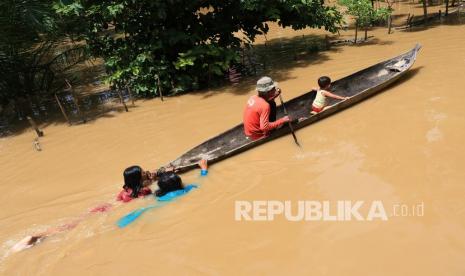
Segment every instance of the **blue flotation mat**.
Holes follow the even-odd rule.
[[[157,198],[157,200],[163,202],[167,201],[171,201],[176,198],[184,195],[191,191],[193,189],[198,187],[197,185],[193,184],[189,184],[183,189],[169,192],[166,194],[162,196]]]
[[[190,184],[183,188],[183,189],[170,192],[162,196],[157,198],[157,202],[161,202],[160,204],[156,204],[150,205],[146,207],[140,208],[126,215],[117,221],[117,225],[121,228],[125,227],[131,223],[135,220],[145,212],[151,209],[163,206],[165,201],[166,202],[173,201],[173,200],[186,194],[192,190],[193,189],[198,187],[198,186],[194,184]]]

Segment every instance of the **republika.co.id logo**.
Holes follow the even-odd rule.
[[[303,201],[298,201],[295,205],[290,201],[281,201],[271,200],[269,201],[235,201],[235,220],[240,221],[271,221],[280,216],[289,221],[374,221],[378,220],[382,221],[386,221],[391,217],[407,217],[416,216],[420,217],[424,216],[424,203],[414,204],[393,204],[390,212],[387,212],[385,206],[381,200],[375,200],[370,202],[341,200],[336,202],[324,201],[313,201],[309,200]]]

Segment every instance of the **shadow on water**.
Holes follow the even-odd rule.
[[[131,98],[127,90],[122,90],[120,94],[112,90],[108,90],[101,92],[82,96],[77,99],[79,108],[76,105],[75,99],[72,93],[61,93],[57,94],[58,99],[67,117],[65,118],[58,102],[55,98],[36,100],[32,99],[28,102],[24,101],[21,105],[26,105],[26,108],[16,108],[13,104],[0,111],[0,137],[18,135],[31,128],[27,118],[29,116],[42,128],[52,125],[63,124],[75,125],[92,122],[100,118],[114,117],[116,113],[120,113],[125,111],[125,107],[121,104],[121,96],[128,107],[135,108],[130,104]],[[27,113],[22,111],[27,109]]]
[[[391,15],[392,20],[394,21],[406,18],[410,15],[407,13],[403,13],[401,14],[395,14]]]
[[[388,40],[381,40],[377,38],[372,38],[366,41],[362,41],[361,43],[358,43],[351,46],[357,47],[360,47],[377,45],[381,46],[390,45],[394,44],[394,41]]]
[[[465,25],[465,6],[460,13],[456,10],[451,12],[446,16],[443,14],[441,14],[441,18],[438,13],[431,14],[427,20],[427,24],[424,23],[425,21],[422,15],[420,16],[415,16],[412,23],[411,27],[404,26],[401,31],[410,32],[419,32],[426,31],[438,27],[442,25],[451,26],[458,26]]]
[[[292,79],[290,72],[294,69],[299,67],[304,68],[312,65],[317,66],[325,62],[330,60],[328,53],[341,52],[343,47],[361,47],[369,45],[390,45],[394,43],[393,41],[386,41],[371,37],[367,40],[353,45],[349,40],[337,44],[334,36],[330,41],[328,36],[320,35],[306,35],[289,38],[279,38],[270,40],[263,44],[256,45],[251,48],[244,50],[241,56],[241,61],[240,80],[236,82],[232,82],[214,89],[202,90],[193,93],[198,94],[204,99],[223,93],[231,93],[238,96],[242,96],[248,93],[255,88],[257,79],[263,76],[269,76],[278,82]]]
[[[412,69],[411,69],[407,72],[399,79],[395,82],[388,86],[386,89],[390,89],[394,88],[399,85],[403,84],[403,83],[408,81],[412,78],[422,70],[424,66],[419,66]]]
[[[313,65],[317,66],[329,60],[328,52],[339,52],[347,43],[333,45],[328,36],[320,35],[303,35],[290,38],[277,38],[266,42],[242,49],[240,55],[241,61],[231,69],[220,86],[189,93],[201,95],[201,98],[205,99],[221,93],[231,93],[238,96],[242,96],[255,88],[256,80],[261,76],[268,75],[278,82],[292,79],[290,73],[293,69]],[[79,92],[79,111],[76,107],[75,100],[72,93],[59,93],[59,99],[71,125],[80,124],[84,122],[91,122],[103,117],[112,117],[125,110],[121,102],[120,95],[115,91],[108,90],[98,93],[90,94]],[[52,98],[44,101],[29,102],[29,115],[43,127],[55,124],[68,124],[56,100]],[[31,128],[24,113],[10,110],[10,117],[3,116],[4,110],[0,110],[0,136],[9,136],[19,134]],[[357,48],[366,45],[385,45],[393,43],[392,41],[382,41],[378,39],[371,39],[363,43],[352,45]],[[130,97],[128,91],[124,90],[120,94],[129,107]],[[176,97],[181,95],[173,95]]]
[[[244,95],[254,87],[257,77],[263,75],[270,75],[279,82],[290,78],[289,71],[294,68],[320,64],[328,60],[328,55],[323,51],[338,51],[337,46],[329,50],[328,42],[325,36],[311,35],[305,35],[292,38],[279,38],[267,41],[263,44],[259,44],[252,47],[246,47],[240,52],[241,61],[236,66],[241,81],[231,81],[230,76],[217,87],[190,93],[201,94],[204,99],[227,90],[237,95]],[[77,91],[79,110],[76,106],[75,99],[72,93],[68,92],[59,93],[58,98],[68,118],[65,118],[56,99],[23,99],[23,104],[12,104],[0,111],[0,137],[20,134],[31,128],[25,116],[30,116],[38,123],[41,128],[51,125],[66,124],[74,125],[91,122],[103,117],[112,117],[121,112],[125,111],[117,92],[109,90],[92,94],[86,93],[86,89],[93,90],[92,84],[99,81],[95,77],[101,75],[100,66],[88,66],[89,76],[83,78],[89,79],[90,86],[84,86],[84,91]],[[129,106],[130,98],[129,93],[123,89],[121,95]],[[23,112],[17,110],[28,110]],[[182,94],[173,96],[174,98]]]
[[[208,98],[220,93],[232,93],[239,96],[247,94],[250,90],[254,89],[256,81],[259,77],[267,75],[279,82],[291,79],[290,73],[292,69],[314,65],[319,65],[329,60],[329,56],[325,52],[329,51],[336,52],[340,49],[336,46],[330,47],[328,39],[324,36],[320,35],[306,35],[290,38],[278,38],[266,41],[265,43],[252,46],[248,48],[244,48],[241,53],[241,63],[235,67],[239,76],[236,81],[232,81],[226,76],[229,84],[220,86],[213,91],[211,89],[195,92],[195,94],[202,94],[204,98]]]

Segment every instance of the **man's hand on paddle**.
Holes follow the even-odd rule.
[[[279,96],[282,92],[283,91],[279,88],[276,88],[275,91],[274,95],[269,99],[272,100],[273,100]]]
[[[290,121],[292,123],[299,123],[307,119],[309,117],[305,117],[293,118],[291,116]]]
[[[285,116],[281,119],[283,119],[284,123],[291,122],[292,121],[291,117],[287,116]]]
[[[289,116],[285,116],[284,118],[283,116],[284,123],[290,122],[293,123],[299,123],[309,118],[307,117],[294,118]]]

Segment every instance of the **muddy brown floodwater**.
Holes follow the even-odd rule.
[[[122,186],[122,169],[133,164],[155,169],[193,146],[241,121],[242,109],[248,97],[254,93],[253,79],[233,87],[165,99],[163,103],[158,100],[140,101],[127,113],[112,114],[88,124],[70,127],[60,124],[46,127],[40,154],[32,149],[34,134],[30,131],[0,140],[1,205],[0,216],[0,275],[198,275],[280,275],[284,274],[319,275],[465,275],[465,164],[465,94],[465,24],[446,24],[407,32],[398,31],[388,36],[384,28],[373,32],[378,42],[361,46],[343,46],[317,55],[309,62],[301,61],[276,73],[285,98],[290,99],[313,87],[318,76],[327,74],[336,79],[409,50],[419,41],[423,46],[416,63],[409,73],[393,86],[379,94],[347,110],[296,132],[303,149],[296,148],[289,135],[212,166],[208,177],[203,180],[199,189],[163,208],[151,210],[129,227],[119,230],[114,223],[130,211],[154,202],[152,196],[114,207],[110,213],[92,215],[73,230],[51,237],[36,247],[10,255],[9,247],[24,236],[73,219],[99,203],[111,202]],[[394,204],[424,205],[424,216],[391,217],[387,220],[334,222],[326,221],[308,221],[292,222],[280,217],[273,221],[261,222],[234,221],[234,205],[236,200],[289,200],[295,203],[300,200],[332,201],[347,200],[382,201],[388,213]],[[186,183],[198,182],[196,171],[182,176]],[[294,35],[292,31],[282,30],[280,35],[287,37]]]

